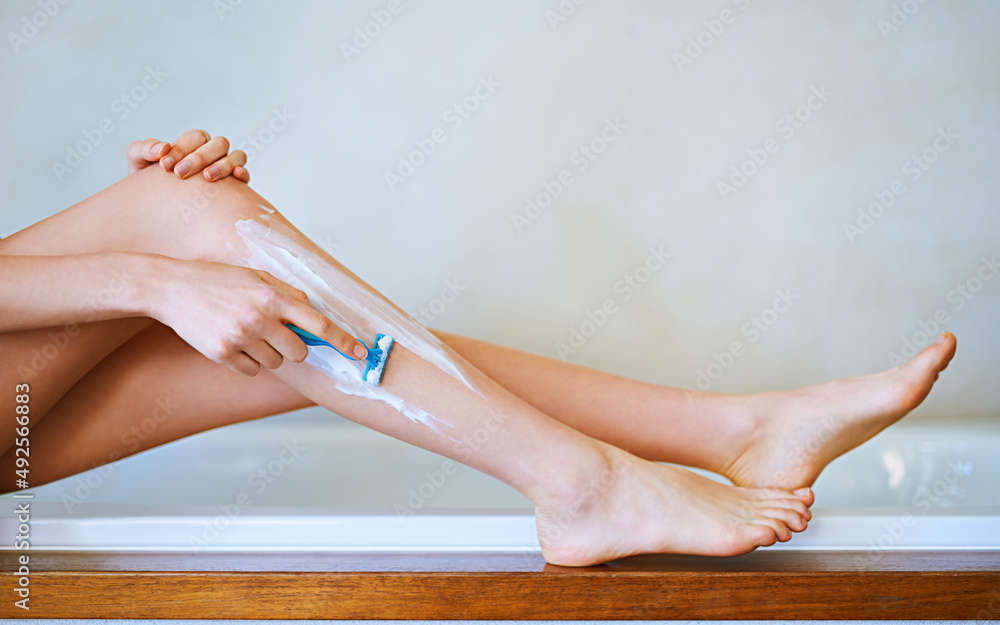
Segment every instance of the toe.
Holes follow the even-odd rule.
[[[757,489],[754,499],[757,501],[761,501],[777,499],[796,498],[799,496],[791,491],[780,488],[768,487],[766,488]]]
[[[770,506],[775,501],[793,501],[800,502],[806,508],[811,507],[815,500],[815,496],[811,488],[807,487],[797,489],[793,492],[787,490],[772,488],[761,489],[758,493],[754,500],[764,507]]]
[[[944,370],[950,363],[956,352],[957,346],[957,340],[955,336],[949,332],[945,332],[940,337],[939,342],[944,345],[941,365],[939,371]]]
[[[788,529],[792,531],[799,532],[806,530],[807,525],[807,521],[801,514],[794,510],[780,507],[766,509],[761,511],[762,515],[780,522]]]
[[[777,522],[772,523],[762,522],[746,526],[746,532],[751,543],[756,546],[770,546],[778,542],[777,527]]]
[[[949,332],[944,332],[938,338],[936,342],[926,347],[906,364],[908,364],[923,371],[930,370],[936,372],[940,372],[946,368],[955,354],[957,346],[957,341],[954,335]]]
[[[811,507],[815,500],[815,496],[811,488],[807,487],[797,489],[793,495],[807,507]]]
[[[782,521],[774,517],[781,514],[775,511],[775,516],[766,515],[755,521],[756,524],[765,525],[773,531],[775,541],[782,542],[786,542],[792,538],[792,532]],[[768,544],[774,544],[774,540],[772,542]]]
[[[810,509],[801,499],[782,499],[773,501],[773,506],[788,509],[794,511],[807,520],[811,520],[812,516]]]

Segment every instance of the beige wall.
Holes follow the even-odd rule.
[[[1000,256],[998,85],[1000,6],[992,2],[900,1],[873,0],[846,2],[586,2],[557,22],[558,2],[401,2],[388,24],[352,53],[343,46],[391,3],[269,3],[247,0],[227,11],[228,1],[70,3],[45,19],[38,1],[0,4],[3,149],[0,153],[0,236],[20,229],[108,185],[124,173],[124,147],[135,137],[171,138],[196,125],[240,143],[257,136],[260,149],[250,164],[256,188],[335,255],[411,312],[441,327],[555,357],[565,342],[568,360],[651,381],[734,392],[793,387],[883,369],[935,314],[959,337],[959,355],[919,415],[930,418],[998,414],[1000,279],[980,259]],[[385,178],[411,151],[437,137],[433,152],[391,189]],[[100,144],[57,176],[52,162],[67,160],[66,147],[91,140]],[[537,210],[525,206],[547,188],[559,197]],[[892,205],[861,218],[877,192]],[[578,148],[591,142],[604,152],[590,160]],[[594,336],[570,343],[572,328]],[[734,165],[752,174],[731,180]],[[956,285],[979,291],[964,298]]]

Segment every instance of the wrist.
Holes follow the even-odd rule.
[[[126,253],[117,265],[123,267],[121,280],[125,283],[121,305],[130,313],[137,316],[144,316],[159,320],[159,316],[162,310],[162,286],[170,271],[170,267],[174,259],[156,254]]]

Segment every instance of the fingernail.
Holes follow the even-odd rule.
[[[175,171],[181,178],[185,177],[191,169],[191,165],[186,161],[183,161],[176,166]]]
[[[945,342],[945,334],[943,333],[941,334],[940,334],[936,342],[936,344],[941,344]]]
[[[164,148],[165,144],[164,142],[160,142],[160,143],[155,144],[152,149],[152,153],[154,156],[159,155],[163,148]]]
[[[160,161],[164,171],[169,171],[173,166],[175,162],[174,157],[168,156]]]
[[[359,344],[356,344],[353,350],[353,354],[359,359],[365,359],[367,355],[367,351],[365,347]]]
[[[808,495],[810,491],[810,487],[804,487],[794,491],[796,495],[803,496],[804,496]]]
[[[221,174],[221,168],[217,166],[211,166],[206,170],[209,178],[213,179]]]

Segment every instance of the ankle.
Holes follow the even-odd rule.
[[[706,469],[725,475],[728,468],[750,447],[754,445],[766,427],[767,417],[774,413],[776,404],[782,399],[772,392],[742,396],[731,395],[719,400],[723,404],[714,408],[721,411],[720,426],[717,432],[716,444],[705,451],[708,457]]]
[[[544,484],[545,490],[539,497],[533,500],[537,507],[544,510],[555,510],[568,511],[574,514],[581,511],[600,500],[612,489],[621,476],[630,470],[640,460],[631,454],[611,445],[595,440],[589,440],[572,462],[559,461],[558,475]]]

